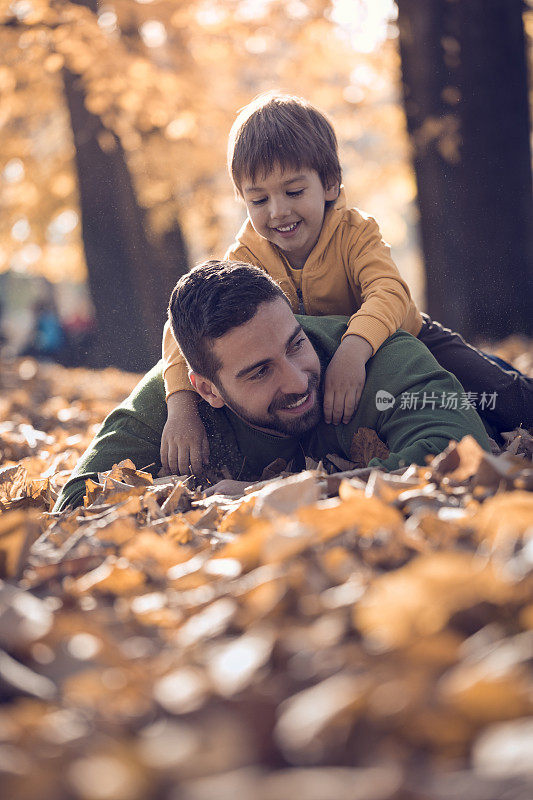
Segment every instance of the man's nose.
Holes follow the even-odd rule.
[[[307,373],[296,364],[287,359],[284,363],[281,376],[279,389],[282,394],[303,394],[307,391],[309,383],[309,377]]]

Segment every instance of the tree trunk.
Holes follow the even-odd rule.
[[[83,238],[89,277],[89,285],[96,311],[98,332],[92,361],[95,366],[114,365],[127,370],[146,371],[160,358],[163,327],[170,293],[177,280],[187,269],[186,247],[179,226],[175,225],[158,244],[149,239],[144,212],[138,204],[122,147],[117,137],[103,127],[100,118],[87,111],[82,83],[78,77],[64,69],[65,94],[70,114],[76,152]],[[86,0],[83,4],[95,11],[95,0]]]
[[[397,0],[405,106],[418,186],[422,246],[426,263],[428,314],[470,337],[499,338],[513,332],[533,335],[533,275],[531,263],[531,231],[532,213],[527,74],[521,0]]]

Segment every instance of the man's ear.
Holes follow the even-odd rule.
[[[338,198],[340,190],[340,186],[338,182],[334,183],[325,190],[325,198],[326,202],[334,201]]]
[[[216,408],[222,408],[225,404],[225,403],[216,386],[212,382],[200,375],[194,372],[189,372],[189,378],[191,383],[201,397],[213,407]]]

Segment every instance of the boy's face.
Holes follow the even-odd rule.
[[[339,189],[338,183],[325,190],[316,170],[309,168],[304,168],[297,170],[287,169],[283,170],[277,165],[265,176],[256,177],[254,181],[245,178],[242,183],[243,194],[249,216],[255,230],[258,234],[279,247],[293,267],[302,267],[319,237],[324,217],[326,202],[337,198]]]

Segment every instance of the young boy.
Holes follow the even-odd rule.
[[[519,425],[533,425],[533,381],[510,369],[504,369],[454,333],[418,311],[373,218],[346,205],[335,133],[327,118],[304,99],[288,95],[264,94],[241,110],[231,130],[228,148],[228,168],[237,193],[245,201],[248,217],[224,258],[248,262],[265,270],[282,286],[295,312],[314,315],[351,314],[350,324],[325,374],[323,407],[325,422],[349,422],[365,384],[365,364],[387,338],[400,327],[423,341],[444,368],[456,374],[471,400],[479,399],[478,411],[495,431],[510,430]],[[198,396],[189,382],[186,363],[167,323],[163,339],[164,372],[169,416],[163,432],[161,448],[162,467],[172,473],[201,472],[210,455],[205,430],[197,412]],[[449,402],[466,402],[465,398],[455,398]]]

